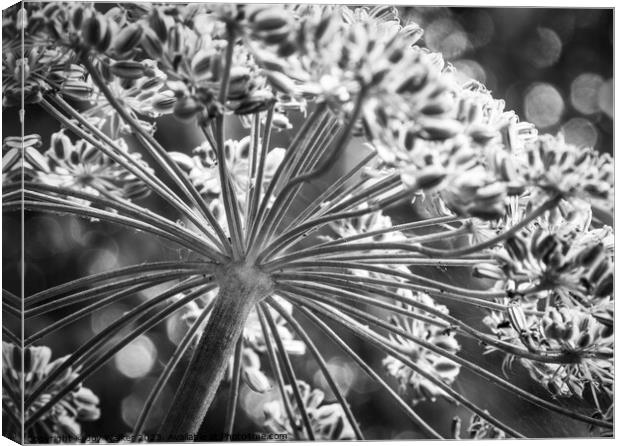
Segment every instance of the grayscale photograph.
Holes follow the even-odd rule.
[[[17,444],[297,441],[490,440],[614,437],[614,8],[609,7],[507,7],[350,4],[26,1],[3,6],[2,25],[2,435]]]

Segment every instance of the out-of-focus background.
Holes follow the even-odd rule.
[[[405,8],[401,9],[406,21],[415,21],[425,29],[424,43],[432,50],[441,52],[460,72],[463,79],[474,78],[486,84],[496,97],[506,100],[506,108],[515,110],[523,119],[532,122],[543,132],[563,131],[568,142],[612,153],[613,105],[612,55],[613,47],[613,11],[609,9],[453,8]],[[144,261],[181,258],[185,255],[173,246],[149,236],[100,222],[30,213],[26,215],[25,231],[26,295],[86,275]],[[102,419],[84,425],[85,434],[117,435],[129,432],[151,387],[174,349],[175,327],[169,322],[132,343],[85,383],[101,398]],[[421,434],[385,395],[336,349],[316,333],[310,332],[318,337],[317,345],[326,346],[325,355],[336,377],[348,396],[368,439],[420,439]],[[538,437],[587,435],[585,427],[529,406],[463,370],[454,387],[527,435]],[[43,343],[51,347],[55,358],[67,354],[148,295],[139,295],[82,320],[46,338]],[[6,214],[3,218],[3,286],[19,295],[19,214]],[[262,432],[262,403],[279,398],[275,390],[263,396],[242,387],[237,432]],[[196,132],[171,120],[162,120],[157,135],[167,148],[189,152],[198,144]],[[433,404],[419,404],[415,409],[444,435],[449,435],[452,416],[459,415],[467,421],[466,411],[441,400]],[[26,133],[40,133],[48,145],[50,134],[59,127],[37,107],[28,107],[26,114]],[[300,378],[315,386],[327,388],[315,363],[310,358],[294,358],[294,364]],[[227,392],[223,392],[212,408],[204,432],[221,433]],[[501,357],[492,355],[480,358],[478,347],[464,342],[464,355],[500,373]],[[150,432],[155,432],[173,393],[173,387],[168,387],[160,400],[147,427]],[[363,357],[379,370],[384,354],[347,337]],[[3,137],[20,134],[16,109],[10,109],[3,112]],[[463,284],[469,280],[469,271],[453,269],[447,272],[430,270],[425,273]],[[516,364],[511,378],[535,393],[544,395]],[[453,313],[473,324],[480,324],[483,315],[464,308],[452,307]],[[58,312],[27,326],[27,332],[31,333],[65,314]],[[154,198],[148,198],[146,204],[167,214],[167,210]],[[405,208],[393,216],[400,221],[411,217]],[[171,382],[177,384],[183,371],[182,366]],[[579,403],[567,400],[567,406]]]

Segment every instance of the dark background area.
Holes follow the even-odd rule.
[[[439,51],[465,75],[480,80],[523,119],[535,123],[542,132],[564,131],[569,142],[611,153],[613,137],[613,10],[552,9],[420,8],[405,7],[401,9],[406,21],[417,21],[426,31],[423,42],[434,51]],[[174,259],[184,255],[173,246],[149,236],[104,223],[38,214],[27,214],[25,229],[26,295],[84,275],[150,260]],[[128,432],[148,392],[174,349],[170,336],[174,328],[170,322],[149,333],[123,351],[117,360],[111,361],[84,384],[101,397],[102,419],[84,425],[85,434],[122,434]],[[368,439],[401,439],[420,438],[421,434],[385,395],[334,347],[312,330],[339,382],[348,389],[348,396]],[[537,437],[587,435],[585,427],[528,405],[482,381],[463,370],[455,385],[456,389],[526,434]],[[148,296],[142,294],[78,322],[44,340],[57,357],[69,353],[112,320]],[[3,287],[19,294],[19,214],[3,215]],[[257,395],[243,385],[237,425],[238,433],[262,431],[262,403],[278,398],[276,389],[266,395]],[[188,152],[200,142],[199,133],[166,117],[159,125],[158,137],[167,148]],[[452,417],[459,414],[467,425],[468,413],[443,401],[432,404],[421,404],[415,409],[444,435],[449,435]],[[26,133],[41,133],[47,148],[50,134],[59,128],[37,105],[26,109]],[[298,376],[314,386],[323,386],[317,366],[309,357],[293,358]],[[220,394],[209,415],[204,431],[216,433],[222,429],[227,394],[224,390]],[[477,345],[464,341],[464,355],[499,373],[501,358],[493,355],[480,357]],[[447,272],[428,270],[424,273],[455,283],[472,285],[468,271],[454,269]],[[351,343],[376,369],[380,369],[384,354],[347,337]],[[19,134],[17,109],[3,111],[3,137]],[[173,387],[168,387],[148,424],[150,432],[155,431],[173,393]],[[452,306],[451,312],[473,324],[480,324],[483,315],[470,309]],[[543,396],[539,387],[525,376],[522,368],[516,365],[512,380]],[[59,312],[46,320],[39,318],[26,328],[29,334],[64,314]],[[396,221],[412,220],[413,216],[405,207],[392,213]],[[144,204],[166,213],[158,199],[150,198]],[[179,381],[183,369],[182,365],[172,380],[172,385]],[[283,135],[275,143],[283,145],[288,137]]]

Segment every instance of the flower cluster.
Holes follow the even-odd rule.
[[[316,440],[322,441],[337,440],[351,440],[355,438],[352,428],[345,416],[341,404],[328,404],[324,402],[325,395],[320,389],[313,389],[306,383],[302,381],[296,382]],[[294,436],[296,432],[302,431],[301,440],[308,440],[307,435],[303,429],[300,410],[292,397],[293,393],[292,386],[285,386],[286,398],[292,401],[291,407],[295,419],[289,421],[283,404],[280,400],[268,402],[264,406],[265,420],[263,425],[269,432]]]
[[[17,419],[21,419],[21,403],[19,399],[22,380],[26,391],[22,396],[27,399],[32,391],[50,374],[68,358],[64,357],[51,361],[52,351],[47,347],[26,347],[23,351],[16,345],[3,342],[3,350],[2,373],[4,385],[3,398],[3,409],[12,411]],[[89,389],[80,385],[57,403],[53,407],[39,422],[43,433],[49,432],[62,438],[79,438],[82,431],[80,423],[96,420],[100,417],[99,398]],[[35,411],[44,404],[60,389],[66,384],[72,381],[77,375],[77,370],[68,369],[31,405],[27,409],[26,415]],[[22,372],[22,353],[24,367]]]
[[[437,377],[446,384],[450,384],[454,382],[460,371],[459,365],[437,353],[421,346],[412,340],[398,334],[390,335],[393,342],[397,344],[400,351],[404,353],[421,369]],[[383,360],[383,364],[389,374],[397,379],[402,393],[407,393],[411,390],[413,404],[428,400],[433,401],[439,396],[446,396],[445,392],[441,388],[394,357],[389,356]],[[450,353],[455,353],[460,350],[460,346],[454,335],[440,326],[415,318],[400,315],[391,317],[392,324],[415,338],[425,341]],[[398,289],[400,294],[447,314],[449,310],[444,306],[436,304],[429,296],[422,293],[415,294],[409,291]],[[404,307],[418,315],[425,313],[408,305]]]

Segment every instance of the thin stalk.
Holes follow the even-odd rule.
[[[220,288],[214,305],[213,312],[205,328],[188,367],[159,432],[164,441],[176,434],[186,435],[197,432],[214,398],[238,339],[241,335],[248,316],[255,303],[271,292],[272,283],[269,278],[254,268],[243,265],[231,265],[221,269],[217,277]]]
[[[337,180],[333,182],[320,194],[309,203],[305,210],[295,217],[284,230],[285,232],[291,229],[307,219],[319,210],[322,204],[328,202],[339,192],[341,187],[350,179],[361,170],[377,155],[374,151],[364,158],[344,175],[340,176]],[[362,179],[362,183],[367,179]],[[353,185],[358,187],[358,184]]]
[[[506,231],[496,236],[478,244],[462,248],[447,250],[418,246],[420,252],[426,255],[439,257],[443,256],[450,257],[456,257],[473,253],[489,248],[504,240],[508,239],[537,218],[557,206],[561,199],[560,195],[547,200],[537,208],[532,211],[518,223]]]
[[[47,203],[35,201],[24,201],[23,203],[15,202],[3,203],[3,208],[6,212],[26,210],[47,212],[60,215],[71,214],[83,217],[90,217],[107,221],[134,228],[149,233],[156,235],[162,238],[191,249],[196,249],[196,245],[190,245],[188,246],[177,237],[172,235],[168,232],[138,220],[102,210],[93,208],[84,208],[73,205],[64,205],[53,203]]]
[[[371,379],[382,387],[404,413],[431,438],[443,439],[443,437],[438,433],[419,416],[391,387],[387,382],[383,379],[344,341],[326,324],[319,318],[304,307],[295,302],[292,304],[309,319],[313,323],[333,342],[345,352]]]
[[[60,390],[45,404],[34,412],[25,422],[25,426],[29,427],[48,411],[66,395],[73,390],[84,380],[95,372],[117,353],[139,336],[163,321],[168,316],[198,297],[202,293],[213,287],[213,285],[206,285],[197,291],[193,292],[181,299],[163,309],[148,319],[121,340],[117,342],[99,358],[91,363],[82,370],[76,373],[77,375],[73,380]]]
[[[84,57],[82,61],[90,74],[93,81],[104,95],[110,104],[121,117],[133,130],[138,135],[148,142],[149,144],[145,146],[170,177],[200,211],[213,228],[220,239],[220,241],[225,248],[230,246],[226,237],[222,229],[202,198],[191,182],[178,166],[171,158],[167,151],[160,145],[154,137],[144,130],[131,114],[122,106],[101,77],[98,71],[92,64],[88,57]]]
[[[398,301],[411,305],[450,323],[454,327],[471,336],[483,344],[492,346],[506,353],[539,362],[556,364],[561,363],[577,363],[582,359],[561,351],[553,351],[537,352],[519,348],[509,343],[504,342],[470,327],[457,319],[430,307],[417,302],[413,299],[409,299],[396,293],[390,293],[386,291],[382,294]],[[369,299],[356,293],[350,293],[344,290],[331,287],[321,284],[305,284],[301,287],[305,290],[312,289],[328,293],[351,300],[357,300],[402,314],[406,313],[397,308],[390,308],[389,304],[379,302],[375,303],[368,302]],[[370,317],[370,314],[353,307],[348,306],[345,310],[363,317]],[[423,316],[413,313],[406,316],[423,320]],[[338,305],[338,302],[331,302],[326,299],[322,300],[329,305]],[[378,290],[370,288],[357,288],[362,290],[372,292]],[[284,283],[279,283],[280,287],[290,290]],[[321,300],[318,296],[312,295],[312,299]]]
[[[320,119],[325,113],[327,106],[325,103],[320,103],[306,120],[296,134],[285,153],[284,158],[278,167],[267,187],[265,194],[260,201],[260,205],[256,216],[249,232],[251,234],[248,240],[249,251],[248,256],[257,250],[255,240],[258,235],[258,230],[262,225],[270,200],[273,195],[282,175],[295,154],[294,149],[300,140],[302,140],[311,127],[315,126]]]
[[[271,105],[268,110],[262,137],[261,140],[257,171],[255,177],[252,179],[254,187],[250,190],[250,205],[246,217],[247,221],[246,236],[246,240],[250,239],[250,233],[251,229],[255,223],[256,215],[261,198],[266,157],[269,151],[272,131],[272,124],[274,112],[274,105]],[[249,249],[249,246],[246,246],[246,253]]]
[[[229,442],[231,440],[234,429],[235,418],[237,409],[239,392],[242,363],[243,336],[239,336],[233,357],[232,368],[232,374],[227,405],[224,432]]]
[[[75,351],[58,367],[45,378],[30,394],[24,403],[29,407],[45,390],[52,383],[66,371],[77,365],[89,356],[93,355],[95,350],[107,342],[125,325],[176,294],[203,284],[206,280],[202,278],[186,279],[186,281],[169,289],[165,292],[137,306],[92,337]],[[195,297],[208,288],[212,285],[206,285],[189,294]]]
[[[490,300],[506,297],[506,293],[502,291],[482,291],[472,290],[450,285],[408,272],[393,268],[386,268],[370,264],[363,264],[351,262],[337,262],[326,260],[315,261],[302,261],[290,263],[280,268],[283,270],[309,268],[329,268],[359,270],[383,274],[400,278],[415,283],[434,287],[437,291],[441,292],[450,291],[468,297]]]
[[[323,374],[330,388],[341,406],[350,425],[353,429],[358,440],[363,440],[364,438],[357,421],[349,406],[349,405],[332,376],[325,360],[312,340],[298,322],[287,313],[277,301],[270,296],[267,300],[270,306],[274,308],[287,322],[310,350]]]
[[[24,346],[28,346],[33,344],[42,338],[66,326],[74,323],[81,318],[91,314],[98,310],[106,307],[118,301],[134,294],[140,291],[169,281],[170,280],[166,277],[156,281],[151,281],[145,284],[139,284],[128,288],[97,301],[78,311],[74,312],[69,315],[46,326],[37,332],[33,334],[24,340]]]
[[[89,286],[95,283],[112,279],[116,279],[128,275],[140,274],[160,270],[168,270],[172,268],[178,269],[187,268],[191,270],[204,268],[205,272],[209,272],[213,270],[208,263],[196,262],[173,262],[163,261],[161,262],[154,262],[128,266],[114,270],[99,273],[80,278],[45,290],[34,294],[25,298],[25,304],[31,305],[73,290]]]
[[[166,271],[148,274],[137,275],[129,278],[112,282],[56,299],[50,302],[33,305],[28,309],[24,311],[24,318],[28,319],[46,314],[68,306],[72,305],[94,298],[98,298],[104,293],[114,291],[139,284],[144,283],[152,283],[160,279],[168,281],[182,277],[196,275],[197,271],[177,270],[166,270]]]
[[[272,371],[275,375],[281,397],[289,423],[291,427],[291,431],[295,440],[300,440],[300,433],[301,429],[297,422],[296,417],[293,412],[285,386],[284,380],[281,368],[278,361],[273,344],[270,342],[266,342],[266,348]],[[257,308],[257,312],[263,335],[264,340],[270,339],[269,330],[262,311]]]
[[[244,236],[242,228],[241,218],[237,196],[234,190],[234,186],[231,181],[226,159],[225,152],[224,117],[222,113],[215,118],[215,128],[216,150],[218,161],[218,168],[223,202],[228,225],[232,241],[233,258],[238,261],[244,251]],[[227,44],[218,100],[221,105],[225,104],[227,98],[232,60],[234,51],[235,37],[235,32],[231,25],[227,25]]]
[[[290,385],[303,423],[309,440],[311,441],[315,440],[315,438],[310,419],[305,406],[305,403],[301,395],[298,381],[288,354],[285,349],[272,316],[269,309],[265,303],[259,303],[260,310],[265,318],[271,330],[271,334],[275,340],[279,354],[284,366],[284,369],[289,379]],[[267,338],[265,342],[271,342]]]
[[[277,195],[265,220],[266,223],[260,232],[256,242],[262,245],[269,242],[274,233],[277,231],[282,221],[287,215],[291,205],[300,189],[301,185],[299,185],[287,195],[279,194]],[[318,158],[323,155],[328,146],[325,142],[326,139],[330,139],[333,135],[335,123],[332,123],[325,126],[319,127],[320,131],[317,137],[313,138],[314,134],[307,139],[311,140],[307,150],[305,150],[305,145],[297,150],[300,154],[297,160],[297,164],[293,161],[291,168],[291,175],[312,165],[317,162]]]
[[[415,246],[421,243],[427,243],[454,238],[468,233],[469,229],[466,225],[459,228],[442,232],[410,238],[401,242],[383,242],[379,241],[363,243],[346,244],[340,244],[307,248],[275,259],[263,265],[266,271],[275,270],[287,264],[297,260],[311,258],[327,255],[340,255],[346,252],[381,250],[396,250],[416,253],[420,251]],[[423,257],[418,257],[418,259],[426,259]],[[430,259],[440,261],[441,259]]]
[[[371,199],[388,192],[393,188],[399,186],[401,181],[399,173],[392,173],[363,189],[356,194],[350,197],[344,197],[344,200],[334,205],[327,210],[327,213],[332,214],[348,210],[362,203],[368,202]]]
[[[368,341],[381,351],[385,352],[394,357],[418,374],[438,387],[446,394],[454,400],[481,417],[496,427],[517,438],[523,438],[523,435],[491,415],[453,389],[447,384],[430,372],[420,367],[395,347],[391,341],[370,330],[351,318],[333,309],[329,310],[319,304],[314,304],[311,302],[305,302],[301,304],[310,307],[340,324],[344,327],[352,332],[362,339]],[[289,296],[293,299],[301,303],[295,296]]]
[[[451,293],[421,285],[418,285],[406,282],[395,282],[393,279],[389,280],[384,280],[373,277],[368,277],[355,274],[346,274],[331,272],[304,271],[297,273],[278,273],[274,274],[274,279],[291,279],[305,281],[309,281],[313,279],[336,278],[344,279],[350,281],[353,285],[357,282],[362,283],[366,283],[385,286],[391,288],[397,286],[400,288],[428,294],[432,297],[439,299],[448,299],[474,306],[484,309],[502,311],[506,311],[507,306],[493,301],[474,298],[461,295],[457,293]]]
[[[499,377],[485,369],[446,350],[402,330],[371,315],[362,315],[359,311],[355,314],[363,320],[379,326],[389,331],[397,334],[423,347],[459,364],[485,379],[497,385],[527,401],[542,408],[551,410],[577,420],[603,427],[611,427],[613,423],[610,423],[577,413],[571,410],[549,402],[528,392],[509,382]],[[347,318],[349,323],[353,319]]]
[[[63,100],[56,100],[57,104],[92,133],[88,133],[58,112],[53,106],[43,99],[41,105],[53,116],[74,133],[87,141],[144,182],[147,187],[164,199],[199,228],[214,244],[219,249],[225,252],[225,247],[218,238],[213,235],[191,209],[158,178],[152,173],[145,169],[127,152],[120,150],[116,150],[116,143],[87,120],[77,111],[71,107]],[[105,144],[92,136],[97,135]],[[108,148],[107,144],[115,150]],[[207,219],[208,224],[212,223]]]
[[[185,334],[151,390],[147,398],[134,427],[132,435],[136,443],[137,437],[143,432],[144,426],[149,416],[155,402],[164,388],[173,372],[191,345],[195,340],[195,336],[198,331],[203,325],[204,321],[211,315],[212,301],[202,311],[196,320]]]
[[[115,209],[119,215],[129,218],[134,218],[159,229],[168,234],[168,238],[178,238],[179,242],[184,241],[186,247],[194,246],[196,251],[213,260],[223,262],[228,259],[220,253],[199,236],[191,231],[144,208],[136,206],[129,201],[123,202],[117,199],[109,199],[79,191],[65,188],[43,185],[34,185],[37,183],[27,183],[26,186],[31,189],[39,189],[46,192],[56,193],[72,197],[76,197],[100,204],[107,208]],[[72,206],[79,208],[85,207],[90,208],[90,206],[84,206],[77,202],[50,195],[43,194],[30,190],[25,190],[24,194],[27,198],[38,199],[50,202]]]
[[[282,286],[289,285],[294,288],[283,288],[288,291],[295,289],[314,290],[352,302],[352,304],[317,295],[313,295],[312,299],[338,308],[344,311],[348,311],[351,309],[358,309],[360,305],[354,306],[357,304],[365,304],[382,309],[421,321],[427,324],[436,326],[443,329],[457,329],[442,319],[423,315],[423,314],[414,312],[404,307],[381,301],[375,298],[362,295],[358,293],[351,293],[344,290],[323,285],[315,287],[303,282],[287,281],[279,284]]]
[[[300,175],[289,181],[281,191],[280,194],[286,196],[290,190],[297,185],[317,177],[329,169],[333,163],[345,148],[350,139],[357,120],[361,112],[364,99],[365,99],[366,90],[363,86],[357,95],[352,113],[346,126],[339,138],[335,143],[332,152],[323,160],[319,166],[304,174]]]

